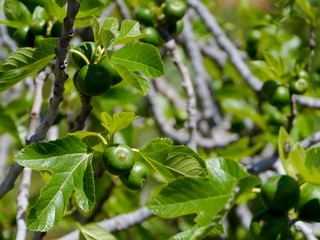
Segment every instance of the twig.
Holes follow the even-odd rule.
[[[186,109],[186,104],[184,100],[169,82],[167,82],[167,80],[163,78],[158,78],[156,79],[151,79],[149,80],[153,82],[152,83],[157,91],[158,92],[165,96],[166,98],[174,104],[175,108],[180,109]]]
[[[39,127],[37,129],[36,133],[28,141],[27,139],[27,144],[34,142],[40,141],[44,140],[47,132],[50,127],[53,123],[59,110],[60,103],[63,99],[64,89],[64,84],[68,77],[65,71],[67,64],[66,58],[67,56],[70,41],[73,36],[73,26],[75,19],[80,7],[79,3],[75,0],[68,0],[67,16],[65,17],[63,25],[62,32],[57,44],[56,53],[56,62],[54,67],[54,71],[55,78],[54,83],[53,96],[50,100],[49,107],[47,113]],[[14,187],[14,183],[22,171],[24,167],[14,164],[9,170],[9,172],[6,178],[0,185],[0,199],[9,191]]]
[[[294,125],[294,121],[297,114],[296,103],[295,99],[295,95],[292,95],[290,99],[290,114],[287,119],[288,119],[287,133],[288,131],[289,133]]]
[[[92,108],[91,101],[91,97],[89,96],[83,95],[85,94],[80,93],[80,96],[82,105],[80,114],[78,115],[76,119],[75,124],[71,132],[79,131],[84,129],[86,120],[89,115],[90,115]]]
[[[295,102],[301,105],[316,109],[320,108],[320,98],[315,98],[304,96],[298,95],[294,95]]]
[[[260,91],[262,87],[262,82],[253,75],[250,70],[241,57],[238,50],[225,34],[221,28],[216,21],[214,17],[210,12],[207,7],[204,6],[200,1],[196,0],[187,0],[188,4],[196,11],[210,32],[216,37],[217,43],[227,54],[231,62],[245,81],[246,81],[249,86],[256,91]]]
[[[29,168],[24,168],[22,176],[22,180],[20,185],[18,194],[17,199],[17,212],[16,216],[17,226],[17,230],[16,239],[26,239],[27,230],[26,229],[26,223],[25,214],[29,203],[28,201],[32,170]],[[29,125],[27,137],[28,138],[33,135],[36,131],[37,126],[39,121],[38,121],[43,100],[42,93],[44,82],[47,75],[43,69],[38,75],[35,79],[34,84],[35,82],[35,88],[33,104],[30,116],[30,120]]]
[[[178,130],[173,127],[166,119],[157,104],[156,99],[156,93],[155,89],[153,85],[153,81],[151,81],[150,90],[147,96],[148,101],[150,109],[161,131],[164,135],[168,137],[172,140],[180,143],[181,144],[187,144],[189,137],[188,133],[187,133],[182,130]],[[197,145],[206,148],[220,148],[224,147],[239,139],[237,135],[232,135],[225,133],[222,137],[218,136],[216,139],[203,137],[197,133],[196,137]]]
[[[317,240],[318,238],[314,236],[312,229],[307,225],[303,222],[299,221],[295,223],[294,226],[296,229],[296,230],[300,231],[303,235],[305,239],[306,240]]]
[[[195,150],[197,149],[196,135],[197,129],[197,117],[196,98],[191,78],[187,68],[182,61],[182,60],[177,49],[176,41],[173,38],[165,43],[165,46],[169,51],[172,56],[172,59],[177,68],[181,75],[182,79],[182,85],[186,92],[187,96],[187,101],[188,123],[188,127],[189,137],[187,145],[191,148]]]
[[[217,47],[211,44],[199,43],[199,47],[200,47],[202,53],[213,60],[219,67],[221,69],[223,69],[226,63],[227,57],[227,56],[224,51],[221,50]]]
[[[309,148],[311,146],[320,142],[320,131],[319,131],[315,133],[310,136],[309,136],[301,141],[300,140],[300,145],[305,149]]]
[[[146,207],[142,207],[142,208],[130,213],[118,215],[113,218],[104,220],[100,222],[96,223],[100,226],[110,232],[113,232],[127,229],[132,226],[137,225],[153,216],[153,213],[149,211]],[[74,240],[78,239],[79,231],[80,230],[77,230],[64,236],[58,239],[59,240]]]
[[[210,79],[208,74],[204,66],[200,48],[193,34],[192,27],[188,15],[184,19],[184,30],[182,33],[182,39],[185,46],[185,49],[189,57],[191,65],[194,71],[194,75],[195,89],[197,93],[198,98],[200,99],[200,103],[202,107],[202,111],[205,119],[209,124],[209,129],[214,123],[218,125],[221,121],[221,116],[218,110],[218,105],[213,101],[214,97],[214,93],[212,88],[210,84]]]

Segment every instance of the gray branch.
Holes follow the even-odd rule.
[[[172,56],[172,59],[177,68],[181,75],[182,79],[182,86],[184,89],[187,95],[187,102],[188,122],[188,126],[189,138],[187,143],[189,147],[195,150],[197,149],[196,135],[197,131],[197,117],[196,98],[192,81],[187,67],[183,63],[178,51],[177,46],[175,39],[171,39],[165,43],[165,46],[169,51]]]
[[[110,232],[112,232],[124,230],[129,228],[132,226],[137,225],[153,216],[153,213],[149,211],[146,207],[142,207],[142,208],[130,213],[118,215],[113,218],[104,220],[100,222],[96,223],[100,226],[106,230]],[[79,235],[79,230],[77,230],[64,236],[58,239],[59,240],[77,240]]]
[[[241,57],[241,56],[238,50],[234,45],[229,39],[221,28],[216,21],[214,17],[210,12],[207,7],[204,6],[200,1],[196,0],[187,0],[188,4],[196,11],[210,32],[216,37],[217,43],[227,54],[231,62],[245,81],[246,81],[249,86],[256,91],[260,91],[262,87],[262,82],[253,75],[248,67]]]
[[[187,14],[184,20],[184,30],[182,33],[182,39],[184,43],[186,51],[188,55],[191,62],[191,65],[194,71],[194,75],[195,89],[200,102],[205,120],[209,122],[209,129],[212,123],[219,124],[221,121],[221,116],[217,106],[213,100],[214,98],[213,90],[211,87],[210,78],[204,66],[203,59],[202,60],[201,50],[195,38],[190,21]]]
[[[47,113],[39,127],[37,128],[36,133],[27,141],[27,145],[33,142],[41,141],[45,139],[47,132],[52,125],[58,113],[60,104],[63,100],[64,88],[64,84],[68,77],[64,70],[67,66],[67,55],[69,47],[69,44],[73,36],[73,27],[75,19],[81,5],[75,0],[68,0],[67,16],[65,17],[61,34],[58,41],[56,51],[56,60],[53,71],[55,76],[53,92],[53,96],[50,100],[49,107]],[[8,175],[0,185],[0,199],[8,192],[14,187],[14,183],[19,175],[22,173],[23,167],[17,164],[13,164],[9,171]]]
[[[27,232],[26,225],[26,219],[25,219],[27,207],[28,207],[29,203],[28,199],[31,179],[32,170],[29,168],[25,168],[22,173],[22,177],[17,198],[17,212],[16,216],[17,226],[17,230],[16,239],[26,239]],[[28,138],[34,134],[35,134],[37,126],[39,122],[39,117],[42,104],[43,100],[42,92],[45,79],[47,75],[45,71],[41,71],[35,79],[34,81],[35,87],[34,97],[33,104],[30,116],[30,120],[29,125],[27,137]]]
[[[316,98],[310,97],[299,95],[294,95],[294,98],[295,102],[301,105],[316,109],[320,108],[320,98]]]

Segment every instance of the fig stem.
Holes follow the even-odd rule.
[[[86,64],[90,64],[90,62],[86,56],[82,53],[81,52],[74,49],[70,49],[69,52],[72,53],[79,55],[86,63]]]

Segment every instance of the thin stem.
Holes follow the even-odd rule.
[[[209,9],[204,6],[199,0],[187,0],[188,4],[193,8],[194,8],[197,13],[203,21],[209,31],[215,36],[217,43],[227,54],[231,62],[236,69],[249,86],[256,91],[260,91],[262,87],[262,82],[254,76],[251,72],[249,68],[243,60],[239,52],[239,51],[229,39],[224,32],[217,22],[213,15],[210,13]]]
[[[184,89],[186,92],[188,98],[187,101],[188,123],[188,130],[189,134],[188,145],[191,148],[195,150],[197,149],[197,143],[196,139],[197,127],[197,117],[196,98],[194,89],[193,85],[188,69],[184,64],[179,54],[177,47],[176,40],[172,39],[165,43],[165,47],[168,49],[172,56],[173,61],[181,75],[182,79],[182,85]]]
[[[77,54],[78,55],[84,60],[86,64],[90,64],[90,62],[86,56],[82,53],[80,51],[73,49],[71,49],[67,52]]]

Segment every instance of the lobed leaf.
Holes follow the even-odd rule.
[[[149,200],[147,204],[148,208],[155,214],[165,218],[172,218],[194,213],[198,215],[196,219],[198,226],[194,230],[186,234],[190,237],[195,231],[199,230],[201,234],[206,234],[206,226],[209,227],[211,222],[216,221],[216,225],[233,205],[237,197],[242,193],[250,189],[260,183],[259,178],[250,175],[242,165],[235,161],[230,159],[219,158],[217,159],[210,159],[206,161],[209,176],[205,177],[180,177],[170,182]]]
[[[140,72],[147,77],[159,77],[164,74],[164,66],[157,48],[149,44],[144,43],[140,42],[133,42],[135,43],[130,43],[116,51],[111,55],[111,62],[115,65],[121,65],[127,69],[132,72]]]
[[[28,25],[28,24],[32,17],[32,15],[28,9],[22,2],[15,0],[6,0],[4,3],[4,13],[7,19],[10,20],[15,20],[20,22],[24,24],[24,25]]]
[[[161,175],[168,181],[171,181],[181,176],[205,176],[206,174],[204,168],[205,168],[205,164],[203,160],[199,155],[189,148],[184,146],[173,146],[172,141],[166,138],[156,138],[151,141],[139,149],[139,152],[141,155],[151,167]]]
[[[57,38],[49,38],[39,41],[39,48],[32,48],[28,47],[24,48],[20,48],[16,51],[11,53],[10,54],[2,67],[3,70],[7,70],[20,69],[30,70],[34,71],[35,68],[38,71],[49,63],[54,57],[54,50],[56,46],[57,42]]]
[[[164,218],[173,218],[194,213],[198,213],[204,211],[213,215],[223,208],[231,195],[230,189],[223,186],[219,181],[212,183],[208,177],[203,178],[201,177],[182,177],[171,182],[166,186],[156,195],[149,200],[147,204],[148,208],[155,214]]]
[[[95,223],[91,223],[84,226],[79,226],[80,231],[80,235],[79,239],[92,240],[116,240],[116,238],[111,234],[103,228],[96,224]]]
[[[122,130],[128,127],[138,116],[135,116],[135,113],[131,112],[122,112],[113,114],[112,118],[107,112],[103,112],[102,114],[101,112],[101,123],[111,134],[115,134],[114,133]]]
[[[150,88],[149,82],[144,78],[135,73],[132,72],[124,66],[120,65],[115,65],[115,68],[124,81],[137,90],[138,92],[139,93],[144,96],[149,92]]]
[[[121,24],[120,32],[115,41],[115,45],[128,43],[142,38],[146,36],[146,34],[141,34],[140,29],[139,22],[138,22],[134,20],[123,20]]]
[[[77,137],[70,135],[67,137],[48,142],[39,142],[25,147],[14,156],[14,160],[20,165],[37,170],[46,170],[52,173],[50,180],[41,191],[40,196],[30,211],[27,221],[28,228],[35,231],[47,231],[59,222],[62,218],[66,210],[68,200],[74,191],[76,200],[82,210],[86,211],[90,211],[93,207],[95,199],[94,194],[94,190],[93,173],[91,165],[92,154],[87,153],[87,146]]]

